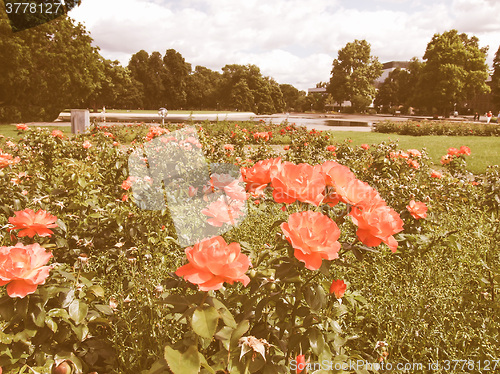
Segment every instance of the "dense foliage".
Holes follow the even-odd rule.
[[[488,47],[479,47],[479,39],[474,36],[470,37],[464,33],[460,33],[456,30],[452,30],[439,34],[435,34],[428,44],[422,61],[415,58],[411,60],[409,66],[405,71],[397,70],[392,71],[380,87],[374,104],[382,110],[387,111],[395,108],[408,113],[411,107],[423,113],[441,115],[448,117],[450,113],[456,110],[472,113],[479,109],[473,107],[474,101],[483,94],[490,92],[490,88],[487,82],[489,70],[486,60]],[[494,79],[492,83],[494,92],[497,79]]]
[[[356,40],[351,43],[347,43],[345,47],[338,51],[338,58],[334,60],[329,84],[327,90],[334,100],[342,105],[343,101],[350,101],[356,111],[364,111],[375,97],[376,93],[374,82],[382,73],[382,66],[377,57],[371,56],[371,48],[369,43],[365,40]]]
[[[375,132],[386,133],[396,133],[400,135],[410,135],[415,136],[436,135],[465,136],[500,136],[500,126],[496,124],[488,124],[465,122],[450,122],[444,121],[440,122],[434,121],[415,121],[395,122],[388,120],[386,121],[382,121],[377,123],[374,129]]]
[[[5,373],[36,371],[45,373],[58,365],[73,372],[126,373],[289,373],[299,366],[323,362],[340,366],[360,362],[344,372],[377,372],[376,363],[422,363],[458,359],[495,363],[498,357],[500,259],[498,250],[500,191],[498,167],[491,167],[485,175],[472,175],[464,168],[470,151],[464,144],[448,150],[439,166],[431,165],[424,150],[400,150],[395,143],[352,147],[349,142],[334,144],[325,134],[289,125],[202,124],[192,127],[182,125],[94,127],[89,134],[66,138],[62,132],[18,126],[23,135],[17,143],[0,138],[0,284],[0,365]],[[198,227],[203,217],[211,219],[203,227],[219,231],[209,240],[181,247],[183,228]],[[150,199],[156,188],[164,188],[169,204],[167,210]],[[311,367],[310,372],[327,373],[329,366]],[[173,171],[177,172],[158,184],[155,178]],[[315,226],[318,220],[331,227],[326,231]],[[247,185],[241,184],[237,174],[240,167]],[[208,164],[195,166],[201,154]],[[280,145],[269,145],[277,139],[288,140]],[[222,204],[233,214],[225,216]],[[185,156],[192,161],[178,163]]]
[[[62,16],[53,21],[13,34],[5,13],[0,13],[0,122],[35,121],[53,121],[66,107],[77,107],[99,87],[100,57],[96,49],[91,44],[92,39],[82,25],[76,25],[67,16]]]

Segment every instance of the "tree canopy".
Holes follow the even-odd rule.
[[[491,88],[493,96],[493,103],[498,106],[500,106],[500,47],[499,47],[495,55],[493,62],[493,73],[492,77]]]
[[[371,56],[371,48],[369,43],[365,40],[356,40],[348,44],[338,52],[338,58],[334,60],[329,84],[327,90],[335,101],[340,104],[344,101],[348,100],[361,103],[367,100],[370,102],[375,96],[376,92],[374,81],[382,74],[382,66],[377,57]]]
[[[440,34],[435,34],[428,44],[423,58],[425,61],[421,71],[418,87],[419,95],[419,101],[429,109],[434,107],[444,115],[448,115],[457,103],[471,99],[478,94],[488,92],[489,88],[486,83],[488,75],[488,67],[486,63],[487,47],[480,48],[477,36],[468,37],[465,33],[459,34],[457,30],[451,30]]]
[[[98,86],[100,63],[100,57],[97,49],[91,45],[92,39],[81,24],[76,24],[65,15],[45,24],[19,32],[13,33],[5,16],[0,15],[0,122],[35,121],[53,121],[64,108],[77,107],[83,103]]]

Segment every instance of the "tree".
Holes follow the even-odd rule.
[[[103,59],[102,63],[103,69],[100,75],[99,86],[89,98],[89,106],[95,109],[102,107],[120,108],[129,109],[143,107],[142,96],[142,84],[133,78],[129,69],[120,65],[118,61],[114,61]]]
[[[164,79],[165,96],[168,107],[175,109],[183,108],[187,102],[187,81],[191,71],[191,64],[185,62],[185,60],[180,53],[173,49],[168,49],[163,57],[163,61],[166,72]]]
[[[457,30],[451,30],[440,34],[435,34],[428,44],[423,58],[425,61],[421,71],[421,78],[419,82],[419,88],[420,100],[428,109],[435,108],[445,116],[449,115],[455,105],[471,99],[478,94],[489,92],[489,88],[486,83],[488,75],[488,67],[486,63],[487,47],[479,48],[478,38],[474,36],[469,38],[465,33],[459,34]]]
[[[374,103],[377,107],[381,106],[388,107],[406,105],[408,105],[411,93],[410,78],[411,73],[405,69],[396,68],[395,70],[391,71],[378,90]]]
[[[286,111],[299,111],[298,104],[301,95],[299,90],[293,86],[289,84],[280,84],[279,87],[282,93]]]
[[[81,24],[77,25],[66,16],[62,16],[51,22],[13,34],[5,14],[0,15],[0,122],[53,121],[64,108],[77,107],[83,104],[97,87],[99,72],[102,66],[98,50],[91,45],[92,39]]]
[[[194,72],[187,77],[186,90],[186,107],[193,109],[218,109],[217,93],[218,85],[220,84],[221,74],[217,72],[202,66],[196,66]]]
[[[500,47],[499,47],[495,55],[493,62],[493,73],[492,77],[491,88],[493,96],[493,104],[497,106],[500,106]]]
[[[143,104],[143,108],[145,107],[149,107],[150,103],[150,98],[146,96],[146,87],[150,85],[150,81],[149,64],[148,65],[149,58],[149,54],[144,50],[140,50],[140,51],[132,55],[129,61],[128,66],[132,78],[140,84],[140,100]]]
[[[167,79],[167,71],[164,65],[162,57],[160,53],[156,51],[150,55],[144,50],[142,50],[132,55],[127,68],[129,69],[133,78],[142,84],[142,95],[141,99],[144,104],[144,108],[149,109],[157,109],[166,105],[166,91],[164,83]]]
[[[356,102],[365,102],[374,98],[376,93],[374,82],[382,73],[382,66],[379,62],[377,57],[372,57],[370,44],[365,40],[356,40],[351,43],[347,43],[345,47],[338,52],[338,58],[333,61],[333,65],[330,82],[327,88],[327,92],[331,95],[333,99],[341,105],[344,101],[355,99]]]
[[[221,79],[221,83],[219,87],[219,96],[222,106],[231,110],[252,111],[258,113],[274,113],[282,110],[284,106],[283,97],[278,85],[275,81],[267,77],[263,77],[258,67],[254,65],[242,65],[232,64],[222,68],[223,73]]]

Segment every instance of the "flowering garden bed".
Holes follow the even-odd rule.
[[[277,373],[376,372],[384,372],[377,364],[416,363],[450,360],[490,361],[492,369],[498,357],[500,259],[498,250],[500,190],[499,167],[492,167],[483,175],[471,175],[464,168],[470,149],[459,143],[442,157],[440,166],[432,165],[423,150],[401,150],[394,144],[351,146],[349,142],[335,144],[327,134],[289,125],[207,124],[194,125],[92,127],[90,134],[67,137],[62,132],[19,126],[20,141],[0,138],[0,321],[0,365],[5,373],[170,373]]]

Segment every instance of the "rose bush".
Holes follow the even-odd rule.
[[[29,367],[44,373],[63,361],[74,363],[78,372],[135,373],[291,372],[294,359],[303,354],[304,362],[375,362],[379,360],[425,362],[465,355],[474,359],[498,356],[496,337],[499,325],[494,312],[498,306],[498,233],[497,174],[493,169],[485,176],[470,175],[461,165],[459,174],[429,162],[425,150],[399,149],[395,143],[372,145],[367,149],[333,141],[333,135],[289,125],[219,123],[202,125],[180,137],[171,135],[185,125],[93,127],[89,134],[61,138],[44,129],[22,130],[20,141],[0,138],[0,149],[9,150],[6,164],[0,171],[0,245],[6,248],[37,243],[53,254],[52,270],[35,291],[22,298],[8,296],[7,287],[1,287],[0,312],[4,322],[0,336],[0,367],[13,374]],[[183,237],[225,210],[213,209],[214,217],[201,213],[222,196],[226,205],[235,200],[243,213],[235,225],[211,226],[213,230],[207,237]],[[52,235],[17,236],[24,228],[8,220],[26,209],[52,214],[57,220],[40,221]],[[145,160],[137,165],[158,170],[158,174],[138,175],[128,166],[129,156],[136,153]],[[430,206],[426,219],[415,220],[406,207],[414,200]],[[181,154],[188,158],[174,163],[176,174],[159,168],[165,158]],[[160,205],[152,196],[164,186],[167,190]],[[202,149],[206,162],[199,164],[194,150]],[[274,195],[276,188],[285,192],[289,203]],[[234,172],[241,168],[245,187]],[[272,132],[268,139],[254,134]],[[408,159],[419,163],[418,169],[408,163]],[[349,288],[337,280],[349,279]],[[440,178],[430,176],[439,169]]]

